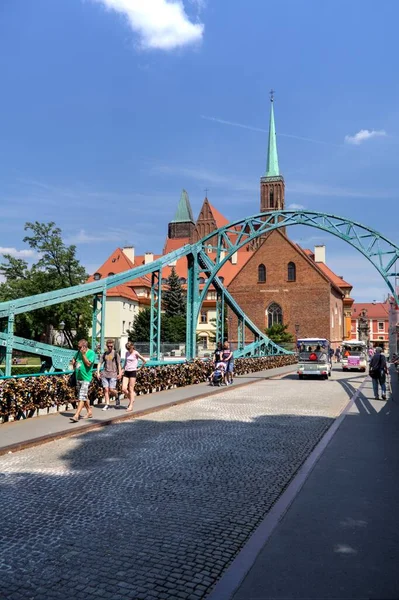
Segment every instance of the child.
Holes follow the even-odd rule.
[[[212,373],[209,378],[210,384],[213,385],[219,386],[223,381],[225,376],[226,366],[224,362],[218,362],[215,367],[215,369]]]

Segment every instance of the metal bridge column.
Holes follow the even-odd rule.
[[[151,284],[150,330],[150,359],[160,361],[161,329],[161,270],[152,273]]]
[[[93,299],[92,333],[92,350],[96,351],[97,346],[100,345],[100,352],[103,353],[105,345],[104,343],[105,337],[105,319],[106,297],[106,290],[104,289],[102,293],[95,295]]]
[[[187,255],[188,265],[187,290],[187,305],[186,328],[186,358],[190,360],[195,358],[197,354],[196,334],[200,295],[199,290],[199,281],[198,279],[199,269],[197,257],[192,254]]]
[[[5,375],[10,377],[12,368],[12,358],[14,335],[14,318],[15,320],[14,312],[10,312],[8,316],[6,332],[7,337],[6,340],[6,346],[5,369]]]
[[[225,333],[224,329],[225,323],[225,311],[224,290],[218,291],[217,295],[216,312],[216,343],[222,342],[223,344]]]

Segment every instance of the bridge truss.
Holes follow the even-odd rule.
[[[10,376],[13,349],[47,357],[49,369],[65,370],[75,351],[14,336],[14,315],[88,296],[93,296],[92,346],[104,348],[105,307],[107,290],[145,275],[151,277],[151,313],[150,354],[152,360],[160,361],[160,340],[162,312],[162,269],[180,259],[186,257],[188,266],[187,289],[187,311],[186,356],[189,360],[196,356],[196,332],[199,313],[211,285],[217,291],[216,341],[224,339],[224,315],[227,306],[238,319],[238,346],[235,357],[285,354],[289,352],[271,341],[242,310],[218,277],[219,270],[239,249],[274,230],[295,225],[306,225],[329,233],[348,243],[366,257],[378,271],[386,283],[394,300],[399,304],[396,282],[399,276],[399,247],[375,230],[356,222],[334,215],[308,211],[287,210],[262,213],[233,222],[213,232],[194,244],[184,246],[148,264],[93,282],[7,302],[0,303],[0,317],[5,323],[5,329],[0,334],[0,360],[5,358],[5,373]],[[246,331],[250,332],[252,340],[245,340]],[[205,284],[201,287],[200,276],[205,278]]]

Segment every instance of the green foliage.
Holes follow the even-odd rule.
[[[186,316],[186,299],[178,277],[173,266],[167,281],[166,288],[163,292],[163,309],[167,317]]]
[[[294,342],[295,340],[293,335],[287,331],[288,327],[288,324],[274,324],[273,326],[265,330],[267,336],[274,342],[278,344],[281,343],[285,343]]]
[[[186,336],[186,320],[184,316],[168,316],[162,313],[161,322],[161,343],[180,343],[185,342]],[[134,321],[131,329],[127,331],[129,340],[135,342],[150,342],[150,335],[151,313],[150,308],[146,308],[139,312]]]
[[[0,302],[48,292],[83,283],[88,279],[84,268],[76,257],[76,247],[72,245],[66,245],[62,238],[61,231],[54,222],[46,223],[37,222],[32,223],[27,222],[24,229],[31,234],[25,236],[24,240],[34,252],[39,259],[29,267],[27,261],[13,257],[9,255],[4,255],[5,262],[0,265],[0,273],[6,281],[0,284]],[[83,298],[16,316],[14,333],[19,336],[53,343],[52,329],[59,329],[60,322],[64,322],[64,341],[69,347],[73,347],[74,340],[86,337],[91,323],[91,303],[89,298]]]

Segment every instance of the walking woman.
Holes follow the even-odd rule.
[[[122,384],[122,393],[129,398],[129,404],[126,410],[132,412],[135,398],[135,385],[139,358],[145,365],[146,360],[136,351],[132,342],[128,342],[125,347],[126,347],[126,351]]]

